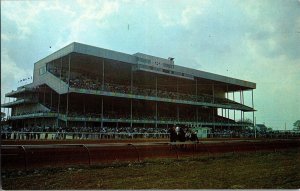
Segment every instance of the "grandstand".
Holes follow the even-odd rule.
[[[33,82],[18,88],[14,91],[5,94],[11,101],[2,104],[1,108],[11,108],[11,113],[8,119],[13,129],[36,127],[43,128],[61,128],[65,129],[95,127],[100,131],[103,127],[116,128],[145,128],[166,128],[175,124],[193,127],[207,127],[211,128],[228,127],[238,128],[250,125],[244,122],[244,112],[254,112],[253,99],[253,91],[256,87],[255,83],[210,73],[180,66],[174,64],[174,58],[165,59],[140,53],[131,55],[74,42],[35,63],[33,74]],[[252,91],[252,106],[244,105],[244,91]],[[239,101],[229,99],[228,93],[240,98]],[[229,117],[229,111],[234,111],[234,116]],[[236,121],[237,115],[241,119]]]

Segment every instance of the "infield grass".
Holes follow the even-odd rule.
[[[18,171],[2,172],[2,189],[25,189],[29,190],[38,189],[136,189],[233,189],[300,189],[300,149],[293,149],[284,151],[235,154],[228,154],[217,156],[204,156],[191,158],[175,159],[164,159],[148,160],[138,163],[118,163],[106,165],[94,165],[90,167],[84,166],[76,166],[70,167],[32,170],[28,172]]]

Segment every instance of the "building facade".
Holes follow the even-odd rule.
[[[51,127],[55,128],[60,127],[64,128],[71,127],[85,127],[89,126],[98,127],[150,127],[154,128],[167,127],[175,124],[196,127],[206,126],[211,128],[226,127],[237,127],[250,126],[243,122],[245,112],[254,112],[253,99],[253,91],[256,87],[255,83],[223,76],[176,65],[173,58],[165,59],[140,53],[132,55],[95,47],[74,42],[39,61],[34,64],[33,82],[6,94],[12,100],[0,106],[11,109],[11,115],[8,120],[14,128],[19,128],[32,126]],[[244,91],[252,91],[252,107],[244,104]],[[238,94],[239,101],[228,99],[228,93]],[[234,111],[233,119],[229,117],[229,111]],[[240,121],[235,120],[236,116],[240,116]],[[227,111],[224,117],[223,111]]]

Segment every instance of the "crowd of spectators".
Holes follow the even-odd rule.
[[[254,138],[255,136],[255,132],[253,129],[247,128],[214,128],[216,129],[211,129],[210,135],[208,136],[212,137],[229,138]],[[264,135],[268,134],[271,132],[267,132],[257,131],[256,134],[257,137],[265,137]]]
[[[178,120],[176,116],[157,116],[157,120],[160,121],[175,121],[190,122],[194,122],[197,120],[195,114],[187,114],[185,115],[181,114]],[[216,116],[214,120],[211,115],[205,114],[199,115],[198,120],[200,122],[208,123],[217,122],[221,122],[226,123],[231,122],[229,123],[234,123],[234,120],[233,120],[218,116]],[[131,118],[130,113],[122,112],[115,112],[111,111],[103,114],[103,118],[106,119],[111,119],[130,120]],[[89,118],[101,118],[101,113],[92,113],[86,112],[88,113],[78,112],[73,111],[68,113],[68,117]],[[156,120],[156,116],[152,114],[152,115],[145,113],[146,114],[140,113],[134,113],[132,119],[135,120]]]
[[[179,118],[178,120],[176,116],[157,116],[157,120],[160,121],[174,121],[189,122],[193,122],[197,121],[195,113],[182,113]],[[202,114],[198,116],[198,122],[206,123],[219,122],[226,123],[230,122],[231,123],[235,123],[235,121],[230,119],[219,116],[215,116],[214,120],[212,116],[205,113]],[[111,112],[106,112],[103,114],[103,118],[106,119],[131,120],[131,117],[129,112],[125,112],[109,111]],[[69,111],[67,115],[68,117],[79,118],[96,118],[101,119],[102,117],[101,113],[97,113],[87,112],[86,113],[77,111],[77,112],[73,111]],[[156,116],[154,114],[144,113],[138,113],[134,112],[132,118],[134,120],[156,120]],[[15,114],[14,116],[27,115],[31,114],[46,113],[50,113],[53,111],[41,110],[37,110],[39,111],[24,112],[20,112]]]
[[[52,111],[44,110],[33,110],[35,111],[30,111],[16,112],[13,116],[27,115],[41,113],[49,113]]]
[[[40,125],[32,126],[34,125],[30,126],[23,127],[20,129],[14,129],[10,126],[9,125],[5,125],[1,127],[1,138],[4,139],[40,139],[41,132],[46,131]]]
[[[86,138],[87,139],[92,137],[97,138],[115,138],[118,136],[124,136],[133,138],[137,138],[138,135],[142,135],[142,137],[150,137],[165,136],[169,133],[167,128],[137,127],[101,127],[78,127],[74,126],[70,127],[60,127],[56,128],[52,127],[37,125],[33,125],[29,126],[25,126],[20,129],[14,129],[10,126],[1,126],[1,139],[16,139],[14,140],[22,139],[41,139],[41,135],[43,135],[43,139],[66,139],[66,136],[72,136],[73,139],[82,139]],[[51,138],[47,136],[51,134]]]
[[[32,124],[21,128],[22,129],[13,129],[10,125],[5,125],[1,126],[1,139],[12,139],[16,140],[23,139],[66,139],[66,136],[70,136],[74,139],[82,139],[97,138],[95,139],[112,138],[157,138],[158,136],[166,138],[168,137],[170,132],[167,127],[162,128],[162,127],[157,128],[151,127],[102,127],[102,128],[98,126],[94,127],[89,126],[87,127],[71,126],[73,127],[59,127],[57,128],[45,126]],[[208,138],[254,138],[255,134],[254,130],[249,128],[211,128],[208,134]],[[285,138],[300,137],[300,132],[292,131],[261,131],[257,130],[256,133],[256,137],[261,138]],[[187,133],[188,131],[184,132]]]
[[[223,138],[254,138],[256,133],[256,137],[263,138],[279,138],[296,137],[300,137],[300,132],[290,131],[273,131],[257,130],[255,131],[254,129],[246,128],[232,128],[234,129],[228,128],[216,128],[211,130],[208,136],[208,137]]]
[[[86,74],[79,74],[74,78],[70,78],[68,82],[68,78],[62,78],[58,72],[53,72],[56,70],[51,70],[53,74],[60,78],[67,83],[69,83],[71,87],[82,89],[95,90],[101,90],[105,91],[112,92],[127,94],[133,94],[145,96],[157,96],[162,98],[177,99],[191,101],[207,102],[212,103],[227,104],[231,104],[240,105],[236,102],[225,98],[214,97],[208,94],[198,94],[197,96],[193,94],[184,93],[168,91],[158,89],[156,93],[156,89],[138,87],[134,86],[132,87],[128,85],[122,85],[113,81],[113,80],[106,76],[104,84],[102,82],[99,78]]]

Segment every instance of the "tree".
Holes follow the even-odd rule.
[[[297,130],[300,131],[300,120],[298,120],[293,124],[294,128],[293,130]]]
[[[247,118],[243,120],[241,120],[241,119],[236,122],[243,123],[253,124],[252,120],[248,118]]]
[[[5,118],[6,114],[3,112],[1,112],[1,120],[2,122]]]

